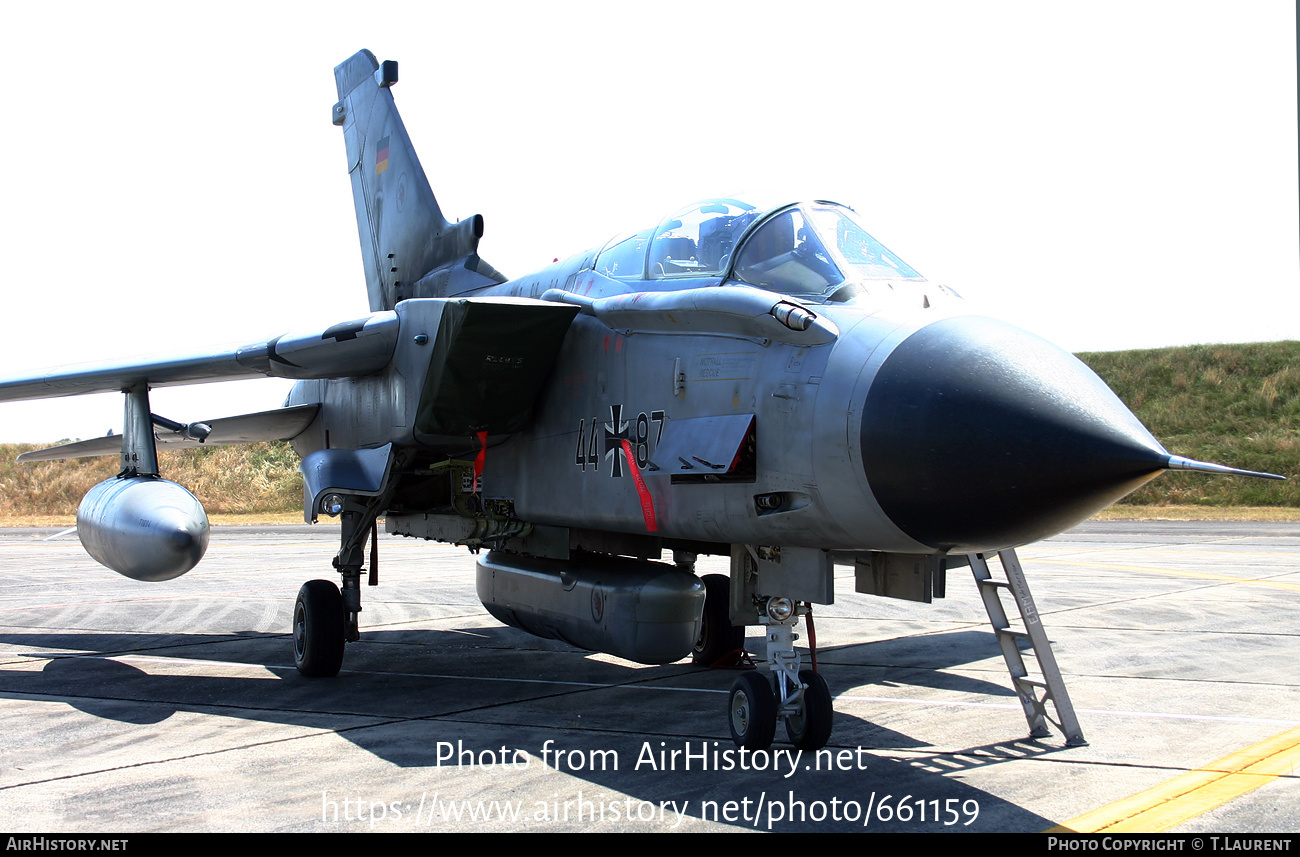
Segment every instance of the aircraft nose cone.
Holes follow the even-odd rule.
[[[1072,355],[1018,328],[988,318],[962,317],[942,320],[919,330],[898,345],[881,366],[867,391],[861,433],[864,472],[879,506],[899,528],[924,545],[960,553],[1013,547],[1056,534],[1106,507],[1161,472],[1170,456],[1096,374]]]

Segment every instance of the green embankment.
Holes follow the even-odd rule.
[[[1227,507],[1300,507],[1300,341],[1238,345],[1211,345],[1078,355],[1106,381],[1171,452],[1192,458],[1287,475],[1287,482],[1169,472],[1122,501],[1125,505]],[[301,484],[297,458],[286,443],[263,443],[160,453],[163,475],[192,489],[213,516],[249,514],[292,520],[300,512]],[[11,524],[70,521],[83,494],[98,482],[115,474],[119,465],[116,457],[16,465],[14,457],[32,445],[0,445],[0,521]]]
[[[1195,459],[1289,476],[1288,482],[1191,473],[1166,473],[1121,502],[1130,505],[1276,506],[1300,507],[1300,342],[1292,339],[1284,342],[1193,346],[1077,355],[1099,374],[1171,453]]]

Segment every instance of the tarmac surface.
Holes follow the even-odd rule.
[[[363,589],[362,640],[349,646],[341,676],[305,679],[293,669],[290,617],[297,588],[308,578],[332,578],[335,531],[328,527],[216,528],[204,563],[186,577],[163,584],[136,583],[94,564],[72,535],[46,540],[53,530],[0,529],[0,829],[41,832],[430,830],[1043,831],[1061,824],[1075,830],[1284,833],[1300,830],[1300,532],[1298,524],[1103,522],[1021,549],[1020,556],[1089,745],[1069,748],[1060,734],[1032,741],[969,570],[949,571],[948,598],[925,605],[854,594],[852,569],[837,569],[837,604],[816,610],[820,669],[837,699],[830,753],[795,758],[780,729],[772,753],[741,756],[729,740],[724,711],[734,673],[679,664],[650,668],[525,635],[488,617],[474,595],[474,560],[462,549],[381,535],[380,587]],[[725,570],[726,560],[707,558],[698,571]]]

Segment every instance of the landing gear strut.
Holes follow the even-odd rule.
[[[379,503],[361,503],[336,495],[341,511],[341,548],[332,562],[341,577],[342,589],[329,580],[309,580],[299,591],[294,610],[293,627],[296,667],[303,676],[326,677],[337,675],[341,667],[346,643],[359,640],[358,615],[362,609],[360,584],[366,536],[378,536],[373,531]],[[376,557],[372,549],[371,562],[373,576]]]

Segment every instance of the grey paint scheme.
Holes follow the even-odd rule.
[[[77,515],[78,537],[88,553],[98,562],[134,579],[153,582],[173,579],[192,569],[203,557],[209,541],[209,523],[200,502],[184,487],[164,479],[140,476],[103,481],[92,488],[80,504]]]
[[[497,620],[541,637],[561,639],[581,648],[613,654],[640,663],[656,664],[677,661],[696,642],[705,595],[704,585],[693,574],[670,565],[590,556],[565,563],[511,556],[494,550],[477,560],[476,590],[481,603]],[[618,579],[619,586],[610,586],[611,578]]]
[[[448,301],[512,299],[530,306],[579,305],[527,427],[513,435],[488,438],[478,511],[457,508],[461,515],[485,517],[484,502],[520,524],[493,530],[519,536],[506,545],[565,557],[577,545],[633,556],[658,556],[660,548],[731,553],[752,545],[800,547],[774,581],[824,602],[833,599],[829,557],[849,563],[872,552],[941,553],[904,532],[881,506],[864,470],[861,440],[866,394],[897,345],[949,313],[954,304],[944,289],[912,278],[895,301],[863,296],[848,303],[804,301],[745,285],[723,270],[718,275],[649,280],[613,279],[595,270],[599,247],[508,282],[476,255],[484,224],[478,216],[453,224],[443,216],[392,101],[396,70],[363,50],[336,68],[339,97],[332,118],[343,129],[372,315],[324,328],[203,354],[77,368],[0,381],[0,401],[265,376],[299,379],[285,404],[318,411],[290,441],[315,475],[303,513],[314,520],[316,496],[327,489],[352,494],[336,565],[344,576],[346,609],[355,617],[361,595],[354,585],[369,522],[385,511],[403,532],[460,532],[463,527],[411,522],[456,515],[421,492],[420,481],[450,459],[469,467],[480,447],[474,437],[419,440],[415,425],[440,319]],[[679,425],[688,435],[701,419],[753,416],[755,442],[752,472],[684,474],[654,460],[658,444]],[[372,469],[352,467],[359,450],[385,450],[382,484],[374,485]],[[1156,444],[1148,450],[1151,476],[1166,466],[1170,457]],[[734,246],[738,257],[745,241],[775,210],[753,221]]]
[[[872,375],[871,353],[917,326],[844,310],[837,318],[855,333],[831,346],[768,345],[724,335],[618,334],[586,315],[576,318],[532,427],[488,454],[485,491],[513,500],[520,517],[543,524],[590,527],[645,534],[646,525],[632,478],[611,476],[614,466],[604,447],[604,433],[612,428],[612,407],[621,406],[620,422],[663,411],[664,433],[677,421],[729,414],[758,414],[757,477],[752,483],[671,484],[669,470],[644,472],[661,536],[719,543],[754,543],[914,552],[930,550],[899,531],[873,502],[852,439],[862,416],[849,403],[863,400]],[[805,493],[809,504],[793,511],[759,515],[754,495],[783,491]],[[582,422],[600,431],[600,463],[582,468],[574,463]],[[713,357],[738,367],[719,380],[692,376],[690,366]],[[682,391],[674,396],[674,369],[680,359],[688,374]],[[649,458],[653,460],[659,432],[652,420]]]
[[[477,246],[483,230],[483,219],[478,215],[454,224],[443,216],[394,104],[390,88],[396,80],[396,62],[379,65],[369,51],[361,51],[334,69],[340,100],[332,110],[333,123],[343,128],[371,310],[391,309],[405,298],[454,295],[506,279],[477,258]],[[377,142],[389,140],[384,171],[376,171]]]
[[[654,427],[646,451],[652,460],[658,439],[678,421],[753,413],[758,434],[756,472],[751,482],[675,484],[666,470],[643,472],[657,519],[656,537],[727,545],[759,542],[844,551],[934,552],[896,527],[872,496],[857,449],[863,400],[878,367],[895,344],[944,314],[941,310],[860,305],[809,305],[814,324],[802,332],[780,324],[769,310],[792,299],[718,277],[644,281],[610,279],[593,270],[598,247],[508,283],[486,274],[477,254],[481,218],[454,224],[444,219],[394,106],[385,70],[363,51],[335,69],[341,96],[332,116],[343,128],[373,315],[325,328],[202,355],[74,369],[0,382],[0,400],[117,390],[145,380],[152,386],[264,376],[300,378],[285,405],[319,407],[318,417],[291,440],[301,456],[326,449],[417,448],[413,425],[444,300],[458,293],[469,299],[504,297],[571,302],[581,305],[529,427],[512,438],[496,437],[485,459],[484,496],[510,501],[519,519],[538,524],[646,535],[647,523],[634,483],[605,442],[607,425],[615,436],[629,419],[635,428]],[[783,492],[792,499],[789,510],[759,512],[755,496]],[[576,464],[579,435],[595,433],[598,462]],[[438,450],[447,455],[473,456],[474,442],[468,437],[459,447]],[[386,167],[379,172],[380,142],[386,141]]]
[[[335,378],[369,374],[381,370],[390,362],[398,326],[396,313],[383,312],[317,330],[289,333],[267,341],[200,354],[169,355],[124,362],[106,362],[58,368],[32,376],[0,380],[0,401],[13,401],[106,392],[120,392],[145,382],[150,388],[212,382],[274,377],[289,379]]]

